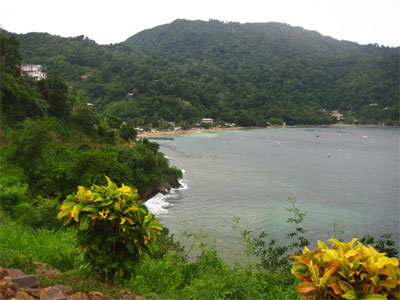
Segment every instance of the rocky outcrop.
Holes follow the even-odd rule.
[[[105,300],[106,298],[101,292],[92,292],[85,294],[80,292],[74,293],[72,287],[63,286],[58,284],[54,286],[41,289],[39,280],[35,275],[29,274],[28,275],[17,269],[4,269],[0,266],[0,300],[10,299],[11,300]],[[59,276],[61,272],[44,263],[37,263],[40,274],[44,275]]]
[[[90,292],[87,294],[80,292],[73,293],[73,288],[68,286],[57,284],[51,287],[41,288],[38,278],[34,275],[30,274],[26,274],[20,270],[16,269],[7,269],[0,267],[0,300],[82,300],[105,300],[109,298],[100,292],[94,291]],[[44,263],[34,263],[37,267],[37,273],[47,278],[53,278],[51,279],[62,277],[62,273],[59,271]],[[126,289],[119,289],[119,300],[148,300],[146,298]]]
[[[139,189],[139,194],[141,198],[141,199],[145,200],[149,199],[159,193],[166,194],[173,188],[177,188],[181,187],[181,185],[176,177],[171,177],[167,180],[166,180],[161,184],[148,187]]]

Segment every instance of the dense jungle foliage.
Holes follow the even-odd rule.
[[[43,80],[38,81],[26,76],[20,76],[19,67],[21,60],[18,50],[18,40],[14,37],[1,34],[1,134],[2,144],[0,160],[1,164],[1,207],[18,216],[33,216],[27,220],[39,226],[41,221],[35,219],[37,207],[53,210],[61,199],[75,190],[77,186],[105,183],[105,173],[119,185],[124,183],[141,189],[159,185],[173,177],[181,178],[181,171],[170,167],[167,160],[162,153],[158,152],[158,145],[147,140],[139,141],[131,144],[125,141],[135,140],[137,132],[129,126],[117,129],[111,128],[106,119],[86,106],[87,99],[57,76],[50,76]]]
[[[17,35],[21,42],[21,53],[24,62],[41,64],[79,90],[83,90],[95,103],[98,110],[107,114],[132,119],[138,126],[151,123],[156,127],[160,120],[194,123],[204,116],[245,126],[252,125],[264,126],[268,123],[307,124],[329,124],[333,122],[330,111],[337,110],[344,114],[344,122],[364,124],[394,124],[399,122],[399,90],[399,49],[375,45],[361,45],[346,41],[340,41],[297,27],[276,23],[241,24],[234,23],[177,20],[169,24],[160,26],[138,33],[121,44],[99,45],[87,37],[64,38],[43,33],[33,33]]]

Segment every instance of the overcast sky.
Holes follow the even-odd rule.
[[[221,21],[248,22],[280,22],[313,30],[340,40],[354,41],[363,44],[376,43],[387,46],[400,46],[400,0],[139,0],[35,0],[3,0],[0,9],[0,26],[6,30],[17,33],[38,32],[45,32],[66,37],[85,35],[101,44],[105,44],[122,42],[132,35],[140,31],[171,22],[178,18],[193,20],[217,19]]]

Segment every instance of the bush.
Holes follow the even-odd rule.
[[[34,228],[45,228],[50,229],[58,227],[59,223],[56,217],[59,210],[60,206],[59,202],[57,198],[45,198],[38,196],[37,198],[19,203],[14,209],[12,215],[17,219],[21,221],[26,225],[28,225]]]
[[[12,207],[23,201],[27,201],[28,188],[29,188],[28,184],[21,183],[17,177],[13,176],[9,176],[2,174],[0,182],[0,197],[1,201],[0,202],[1,207],[6,210],[11,210]]]
[[[158,250],[157,237],[163,229],[154,218],[152,214],[147,212],[144,207],[136,202],[138,198],[137,190],[124,185],[119,188],[107,177],[108,186],[100,186],[94,185],[89,189],[79,185],[77,194],[70,194],[63,203],[58,217],[64,221],[64,225],[75,224],[77,231],[77,237],[80,251],[83,252],[86,263],[85,268],[91,268],[100,275],[101,279],[112,282],[116,274],[124,278],[129,278],[133,272],[133,267],[139,260],[140,256],[144,253],[152,253]]]
[[[327,241],[335,247],[331,250],[325,243],[318,241],[318,249],[311,251],[305,247],[302,256],[293,255],[289,257],[294,260],[292,268],[292,274],[296,275],[302,281],[297,287],[297,291],[303,294],[303,299],[396,299],[400,298],[399,288],[400,279],[399,260],[396,258],[389,258],[384,253],[380,253],[370,246],[368,248],[359,242],[354,248],[355,239],[348,243],[344,243],[334,239]]]
[[[137,131],[133,126],[132,124],[125,124],[120,128],[119,133],[122,138],[127,141],[134,140],[137,136],[138,132]]]

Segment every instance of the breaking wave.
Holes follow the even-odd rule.
[[[167,208],[172,205],[172,204],[167,201],[170,199],[174,199],[179,191],[188,189],[188,184],[184,180],[180,180],[181,187],[177,188],[173,188],[168,194],[165,194],[159,193],[145,202],[144,204],[150,212],[154,214],[156,217],[162,215],[164,215],[168,213],[168,209]]]

